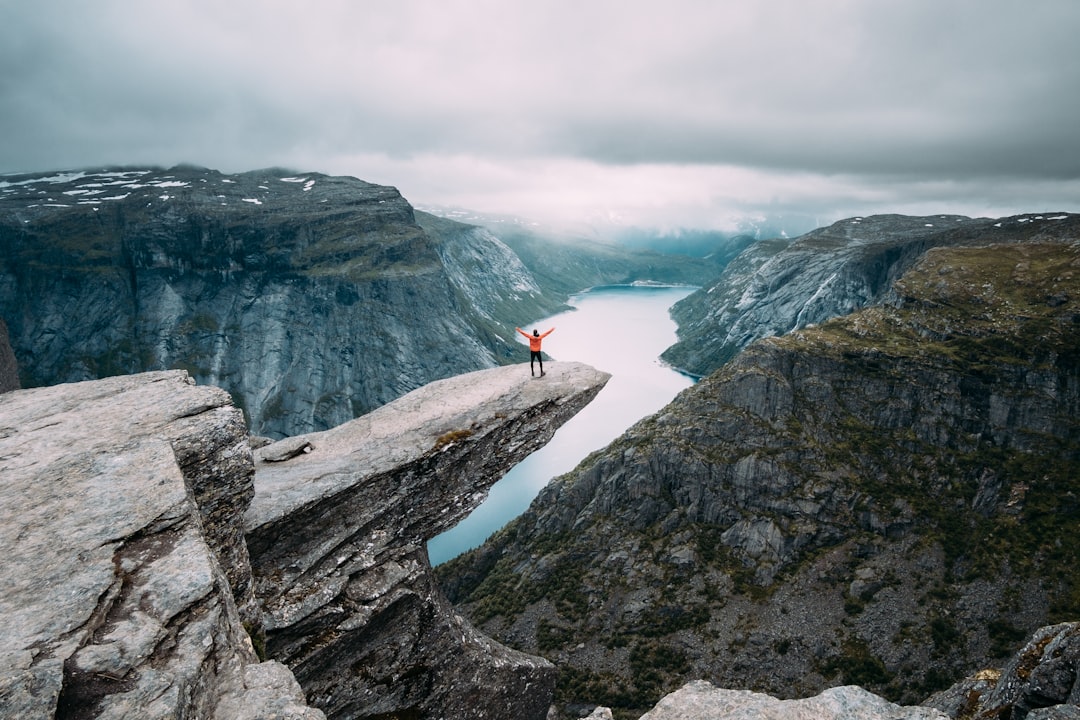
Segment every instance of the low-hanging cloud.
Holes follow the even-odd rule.
[[[145,3],[138,0],[60,1],[0,4],[0,173],[111,164],[192,162],[231,171],[273,166],[355,175],[369,181],[395,185],[412,201],[555,219],[607,218],[669,226],[723,226],[741,213],[804,212],[826,220],[866,212],[960,212],[974,214],[1080,209],[1080,57],[1073,44],[1080,25],[1080,6],[1071,0],[978,0],[881,2],[826,0],[619,2],[609,0],[514,3],[490,1],[312,2]]]

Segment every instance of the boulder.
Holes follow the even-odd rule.
[[[147,718],[232,717],[221,709],[241,705],[259,718],[321,718],[323,713],[306,707],[281,668],[250,669],[260,664],[242,623],[236,600],[251,607],[249,564],[239,521],[251,496],[252,462],[242,419],[223,390],[195,386],[183,371],[170,371],[10,392],[0,404],[0,543],[6,554],[0,570],[0,701],[5,717],[34,718],[65,717]]]
[[[1067,718],[1080,717],[1080,644],[1080,622],[1068,622],[1044,627],[1037,630],[1001,671],[982,671],[929,698],[924,704],[949,712],[950,716],[988,720],[1007,717],[1013,720]]]
[[[817,696],[803,699],[781,700],[765,694],[742,690],[720,689],[705,681],[694,681],[663,698],[654,708],[642,716],[641,720],[769,720],[947,720],[948,716],[936,709],[921,707],[902,707],[889,702],[857,686],[844,686],[827,689]]]

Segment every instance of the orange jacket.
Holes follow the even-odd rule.
[[[516,328],[517,332],[528,338],[531,351],[539,352],[541,349],[541,345],[542,339],[549,335],[555,328],[553,327],[540,335],[532,335],[524,331],[520,328]]]

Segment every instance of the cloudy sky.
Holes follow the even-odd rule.
[[[347,175],[396,187],[417,206],[452,205],[543,220],[601,220],[660,227],[729,227],[734,218],[796,213],[827,222],[850,215],[883,212],[1001,215],[1027,211],[1080,210],[1080,3],[1075,0],[313,0],[0,0],[0,173],[79,168],[103,164],[197,164],[231,172],[274,166]]]

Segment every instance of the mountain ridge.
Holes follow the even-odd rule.
[[[1017,242],[1076,233],[1080,223],[1079,215],[1064,213],[1029,214],[993,219],[946,215],[925,216],[878,215],[845,219],[790,240],[776,239],[759,242],[727,264],[721,275],[701,290],[677,303],[671,313],[679,325],[678,342],[662,354],[664,361],[700,378],[719,368],[755,339],[784,333],[890,299],[892,283],[930,248],[1000,241]]]
[[[1065,225],[1058,241],[932,249],[895,284],[896,300],[750,345],[727,364],[544,489],[527,512],[480,548],[438,569],[447,594],[474,623],[508,644],[547,656],[561,667],[558,695],[562,703],[596,702],[639,713],[681,681],[703,677],[722,687],[755,689],[786,697],[811,694],[835,683],[859,684],[894,701],[915,702],[991,660],[1004,658],[1026,633],[1042,624],[1080,614],[1072,568],[1080,559],[1075,522],[1080,473],[1080,355],[1080,242]]]

